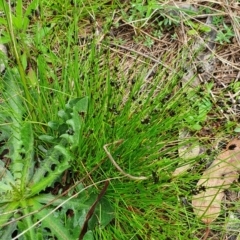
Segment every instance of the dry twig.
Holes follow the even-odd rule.
[[[123,139],[116,141],[112,143],[107,144],[106,143],[103,147],[108,157],[112,163],[121,174],[133,180],[145,180],[149,178],[144,176],[139,176],[139,177],[131,175],[125,172],[116,162],[113,158],[110,152],[108,151],[107,147],[111,145],[119,144],[123,142]]]

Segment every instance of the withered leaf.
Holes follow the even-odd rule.
[[[172,175],[174,176],[174,177],[184,173],[193,166],[189,162],[189,160],[196,158],[197,156],[201,154],[201,149],[198,141],[194,141],[194,143],[190,142],[190,143],[184,145],[180,145],[178,148],[179,157],[186,163],[176,168]],[[191,135],[190,132],[186,129],[184,129],[179,131],[179,140],[182,141],[186,140],[187,139],[192,136]]]
[[[240,169],[240,140],[234,139],[227,145],[226,150],[219,154],[217,158],[213,162],[209,168],[204,172],[201,178],[197,183],[197,187],[204,187],[205,191],[203,191],[193,196],[192,201],[192,205],[195,213],[204,223],[209,224],[215,220],[218,216],[221,210],[221,202],[224,195],[224,190],[228,189],[232,183],[238,179],[238,172]]]

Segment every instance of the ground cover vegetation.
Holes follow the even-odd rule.
[[[192,198],[205,191],[207,186],[197,184],[211,163],[226,149],[238,154],[238,143],[228,144],[233,138],[237,139],[239,134],[240,88],[239,74],[240,44],[239,22],[240,10],[239,2],[215,1],[193,1],[187,2],[144,0],[114,1],[81,0],[65,1],[26,0],[7,1],[1,0],[0,5],[1,36],[0,41],[2,49],[6,46],[7,55],[1,50],[0,157],[0,239],[204,239],[239,239],[239,183],[237,179],[238,169],[234,170],[234,181],[223,188],[216,183],[213,187],[222,192],[218,210],[214,217],[196,214]]]

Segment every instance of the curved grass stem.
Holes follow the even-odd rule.
[[[103,147],[107,155],[111,162],[121,174],[133,180],[146,180],[149,178],[144,176],[139,176],[139,177],[131,175],[125,172],[116,162],[109,151],[108,151],[107,147],[111,145],[114,145],[119,144],[123,142],[123,139],[116,141],[112,143],[107,144],[106,143]]]

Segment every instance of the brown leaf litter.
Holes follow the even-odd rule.
[[[197,184],[197,186],[205,189],[198,194],[193,196],[192,201],[192,205],[195,213],[204,223],[209,224],[215,220],[219,215],[221,211],[221,202],[224,196],[224,191],[230,187],[233,182],[238,180],[240,167],[240,140],[236,139],[230,141],[226,148],[226,150],[219,154],[217,158],[213,162],[209,168],[204,172],[201,178]]]

